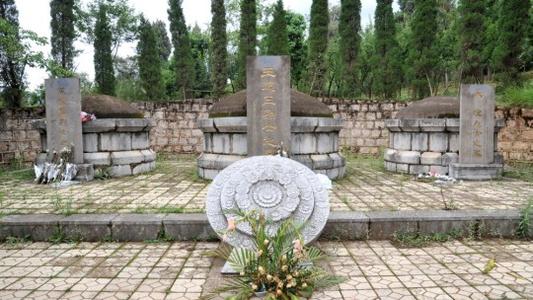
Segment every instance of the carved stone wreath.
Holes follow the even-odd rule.
[[[324,188],[314,172],[302,164],[288,158],[272,156],[256,156],[237,161],[219,173],[210,186],[207,194],[206,209],[208,220],[215,231],[220,235],[227,227],[229,218],[236,218],[233,212],[237,210],[246,211],[254,210],[263,212],[267,218],[274,222],[267,228],[269,234],[273,235],[284,220],[290,218],[297,224],[303,224],[302,233],[305,243],[309,243],[318,237],[325,225],[329,214],[328,190]],[[236,231],[227,236],[226,241],[233,246],[240,247],[253,248],[251,229],[248,223],[238,223]]]

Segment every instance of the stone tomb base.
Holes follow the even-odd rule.
[[[450,176],[456,179],[467,180],[487,180],[498,179],[502,177],[503,173],[503,164],[468,164],[454,163],[450,165]]]

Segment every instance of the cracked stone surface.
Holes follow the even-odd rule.
[[[195,162],[193,156],[178,156],[178,157],[157,162],[158,166],[155,171],[142,175],[106,180],[98,180],[57,190],[51,186],[35,185],[30,181],[4,176],[0,182],[0,214],[57,213],[61,214],[74,213],[160,213],[203,212],[209,182],[198,179],[195,173]],[[515,209],[525,207],[528,198],[533,194],[533,183],[510,179],[498,181],[472,182],[462,182],[442,189],[430,183],[417,181],[411,176],[388,173],[382,169],[383,161],[348,158],[347,163],[347,175],[344,179],[334,182],[334,187],[330,195],[330,206],[333,211],[384,211],[443,209],[445,205],[460,209]]]
[[[219,243],[199,242],[176,242],[172,243],[83,243],[61,244],[39,243],[0,243],[0,299],[197,299],[225,280],[219,272],[223,262],[207,256],[207,252],[218,247]],[[334,274],[344,276],[347,280],[337,286],[315,293],[311,299],[522,299],[533,299],[533,241],[491,239],[480,241],[466,240],[432,244],[421,248],[401,248],[388,241],[351,241],[341,242],[321,241],[314,243],[330,256],[324,263],[325,268]],[[482,271],[487,261],[496,258],[496,267],[486,275]],[[100,272],[110,267],[113,272]],[[177,264],[170,264],[174,259]]]

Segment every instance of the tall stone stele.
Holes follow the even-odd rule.
[[[461,85],[460,100],[460,131],[459,154],[459,163],[450,164],[450,175],[456,179],[475,180],[487,180],[499,178],[503,172],[503,164],[495,163],[494,155],[495,145],[494,136],[495,115],[494,117],[495,105],[495,93],[493,88],[488,85]]]

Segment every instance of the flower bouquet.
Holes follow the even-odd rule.
[[[228,219],[228,228],[222,237],[226,237],[234,232],[238,222],[247,222],[251,227],[254,239],[254,249],[238,248],[233,249],[225,243],[211,254],[215,256],[225,259],[238,275],[227,279],[226,283],[207,294],[203,299],[210,299],[223,295],[229,295],[225,299],[237,300],[248,299],[253,296],[264,297],[264,299],[282,299],[295,300],[303,298],[309,298],[315,290],[336,285],[345,279],[332,275],[313,263],[325,257],[324,253],[316,247],[304,245],[300,232],[303,225],[296,225],[290,220],[283,221],[272,237],[267,234],[269,226],[272,222],[266,219],[264,214],[253,211],[245,212],[235,212],[237,219]]]

